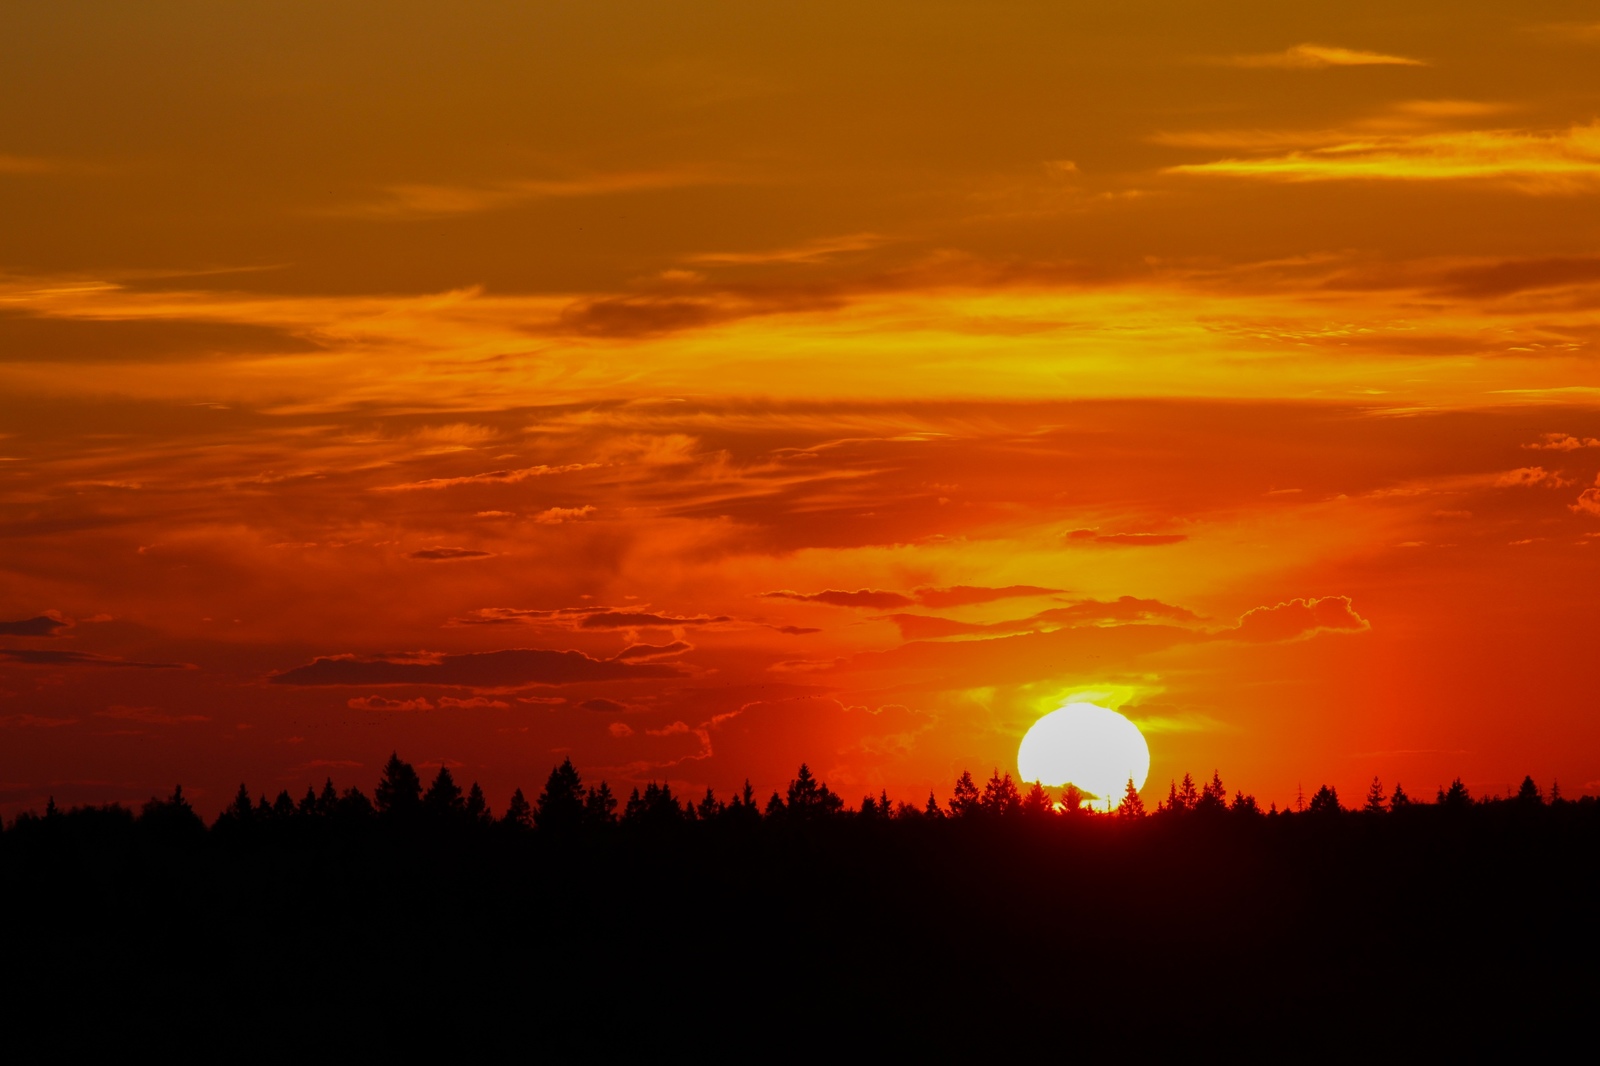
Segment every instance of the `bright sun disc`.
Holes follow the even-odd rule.
[[[1120,805],[1130,777],[1137,788],[1142,787],[1148,775],[1150,760],[1148,745],[1136,725],[1116,711],[1085,702],[1072,702],[1042,717],[1025,733],[1018,750],[1018,766],[1021,780],[1059,787],[1070,783],[1097,798],[1096,807],[1111,810]]]

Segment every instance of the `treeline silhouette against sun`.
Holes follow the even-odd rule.
[[[563,760],[532,798],[519,789],[499,811],[442,765],[428,780],[395,754],[370,792],[333,783],[269,799],[244,787],[208,827],[179,788],[134,810],[115,804],[21,814],[0,835],[0,912],[6,915],[14,1010],[51,1010],[65,995],[97,1004],[97,1026],[55,1030],[58,1052],[92,1044],[97,1032],[170,1042],[176,1027],[205,1047],[272,1048],[278,1055],[404,1053],[410,1032],[450,1033],[457,1055],[495,1055],[517,1040],[548,1054],[614,1055],[669,1050],[763,1058],[852,1053],[903,1056],[1052,1052],[1048,1036],[1069,1031],[1075,1052],[1135,1057],[1167,1047],[1279,1048],[1311,1038],[1319,1051],[1381,1046],[1435,1052],[1525,1030],[1528,1018],[1578,1017],[1595,987],[1565,964],[1600,947],[1592,893],[1600,867],[1600,802],[1542,791],[1530,777],[1508,798],[1476,798],[1456,780],[1425,801],[1377,782],[1354,804],[1323,786],[1286,811],[1187,775],[1149,810],[1132,789],[1108,815],[1079,794],[962,773],[947,796],[903,801],[881,792],[850,805],[803,764],[783,792],[680,797],[664,782],[619,795]]]

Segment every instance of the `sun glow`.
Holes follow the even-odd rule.
[[[1038,781],[1051,787],[1072,784],[1096,798],[1095,806],[1111,810],[1120,805],[1129,778],[1140,788],[1148,777],[1150,758],[1147,742],[1135,724],[1118,712],[1087,702],[1072,702],[1040,718],[1023,737],[1018,752],[1019,776],[1026,782]]]

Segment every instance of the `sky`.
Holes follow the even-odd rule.
[[[1422,797],[1458,776],[1478,795],[1535,780],[1600,794],[1594,634],[1600,631],[1600,13],[1587,3],[945,2],[247,2],[57,3],[0,8],[0,814],[57,803],[138,802],[179,782],[204,814],[252,791],[372,784],[389,753],[481,783],[497,808],[564,758],[619,791],[661,780],[680,793],[784,788],[802,760],[845,797],[944,798],[961,770],[1012,772],[1029,724],[1071,698],[1119,708],[1151,745],[1150,802],[1187,771],[1284,806],[1326,782],[1357,801],[1374,776]]]

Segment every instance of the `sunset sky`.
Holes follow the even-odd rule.
[[[1477,795],[1558,778],[1566,795],[1600,792],[1600,10],[1591,2],[827,2],[140,2],[57,1],[0,8],[0,813],[185,790],[208,816],[235,791],[372,783],[390,752],[483,784],[495,809],[565,756],[618,791],[664,779],[678,792],[784,787],[802,759],[853,804],[868,790],[919,803],[962,771],[1014,771],[1022,732],[1071,696],[1121,709],[1149,738],[1151,803],[1188,770],[1285,806],[1324,782],[1357,801],[1374,775],[1424,797],[1459,775]]]

